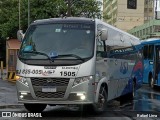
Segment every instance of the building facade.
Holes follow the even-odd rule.
[[[157,0],[144,0],[144,23],[148,22],[149,21],[154,19],[155,17],[155,1]]]
[[[133,27],[141,25],[150,20],[154,18],[154,0],[104,0],[103,3],[103,15],[104,21],[116,27],[125,31],[127,31],[133,28]],[[135,6],[131,7],[129,6],[131,1],[132,3],[133,1],[135,2]]]
[[[114,25],[117,19],[117,14],[118,8],[117,4],[118,6],[117,1],[118,0],[104,0],[103,3],[103,15],[104,21],[112,25]]]
[[[129,32],[129,33],[135,36],[140,38],[141,39],[154,38],[152,37],[156,38],[160,37],[160,20],[156,20],[154,19],[152,20],[151,20],[147,22],[140,26],[135,27],[127,32]]]

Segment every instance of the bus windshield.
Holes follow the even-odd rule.
[[[60,60],[72,59],[74,60],[79,59],[84,60],[82,59],[90,58],[93,56],[94,48],[94,26],[93,24],[71,23],[59,23],[55,24],[46,24],[32,25],[28,30],[22,43],[21,48],[19,53],[19,57],[23,59],[35,60],[39,59],[40,60],[47,59],[51,58],[55,60],[62,59]]]

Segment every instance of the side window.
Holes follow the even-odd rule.
[[[144,59],[147,59],[148,57],[148,45],[146,45],[145,47],[144,45],[143,52]]]
[[[143,51],[144,59],[147,59],[152,60],[153,59],[154,45],[146,45],[145,47],[144,45]]]
[[[106,55],[105,49],[104,45],[105,47],[105,42],[100,40],[99,38],[97,41],[97,52],[96,50],[97,57],[102,57],[103,59]]]
[[[105,41],[101,41],[100,36],[98,37],[96,43],[97,41],[97,49],[96,54],[98,58],[103,58],[107,56],[106,49]],[[98,32],[101,31],[102,28],[104,28],[106,27],[101,24],[98,24],[97,26],[97,30]]]
[[[152,60],[153,58],[154,46],[155,45],[149,45],[148,48],[148,59]]]

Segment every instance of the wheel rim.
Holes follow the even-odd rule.
[[[104,92],[104,88],[103,88],[99,95],[98,103],[98,107],[99,109],[103,109],[105,104],[105,100],[106,102]]]

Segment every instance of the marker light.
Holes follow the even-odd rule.
[[[21,92],[21,95],[27,95],[29,93],[25,92]]]

